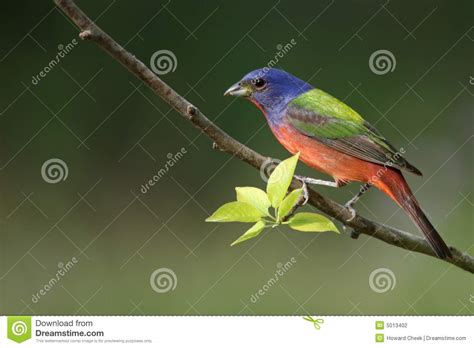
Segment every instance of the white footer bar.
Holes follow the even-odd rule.
[[[386,346],[431,347],[474,347],[474,316],[313,316],[304,318],[300,316],[32,316],[0,317],[0,347],[24,347],[36,346],[47,347],[83,346],[89,347],[122,346],[130,344],[153,347],[251,347],[296,347],[304,344],[308,347],[382,347]]]

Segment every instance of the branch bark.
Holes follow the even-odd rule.
[[[127,51],[106,33],[97,26],[72,0],[54,0],[57,6],[78,26],[81,31],[79,35],[81,39],[93,41],[150,88],[154,93],[165,101],[213,141],[213,146],[245,162],[258,169],[267,161],[272,159],[260,154],[239,142],[226,133],[212,122],[197,108],[175,91],[157,76],[144,64],[133,55]],[[351,216],[350,212],[344,207],[312,190],[309,190],[309,203],[321,211],[343,223],[344,225],[353,229],[352,237],[357,238],[361,233],[378,239],[392,245],[411,251],[422,253],[434,257],[438,258],[429,245],[424,239],[401,230],[374,222],[357,214],[351,221],[347,221]],[[460,251],[453,247],[449,247],[454,257],[445,261],[474,274],[474,258],[468,254]],[[295,178],[292,183],[292,188],[298,188],[302,184]]]

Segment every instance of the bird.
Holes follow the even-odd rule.
[[[421,176],[421,172],[403,157],[403,151],[399,151],[387,141],[383,135],[357,112],[343,102],[322,90],[313,86],[297,77],[280,69],[265,67],[249,72],[239,81],[225,91],[224,96],[242,97],[248,100],[261,110],[273,134],[282,146],[292,154],[299,154],[299,159],[308,166],[332,177],[334,181],[321,180],[307,177],[298,177],[303,183],[329,186],[339,188],[351,182],[362,183],[361,190],[344,205],[351,213],[352,218],[356,217],[353,206],[372,185],[387,195],[403,209],[422,233],[438,257],[444,259],[452,258],[451,251],[423,211],[404,177],[402,171]]]

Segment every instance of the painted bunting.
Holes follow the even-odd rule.
[[[279,142],[292,154],[300,152],[300,159],[309,166],[332,177],[335,182],[301,177],[304,184],[316,184],[337,187],[343,186],[350,182],[363,182],[360,192],[345,205],[355,217],[353,205],[369,187],[374,186],[385,193],[403,209],[422,232],[438,256],[442,258],[452,257],[450,250],[424,213],[409,187],[402,173],[404,171],[418,175],[422,175],[420,171],[412,165],[370,124],[358,113],[344,103],[327,93],[282,70],[265,68],[253,71],[243,77],[240,81],[229,88],[224,95],[244,97],[257,106],[263,113],[273,133]]]

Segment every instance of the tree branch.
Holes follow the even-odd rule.
[[[272,159],[263,156],[255,151],[235,140],[212,122],[194,106],[159,78],[144,64],[133,55],[127,51],[102,30],[71,0],[54,0],[57,6],[78,26],[81,31],[79,35],[81,39],[93,41],[142,81],[157,95],[169,104],[196,127],[208,136],[213,142],[213,147],[230,154],[258,169],[267,161]],[[354,230],[353,238],[357,238],[359,234],[365,234],[383,241],[387,243],[407,250],[422,253],[430,256],[437,257],[427,242],[422,238],[400,230],[371,221],[359,215],[349,222],[347,221],[351,216],[350,212],[344,207],[312,190],[309,190],[309,203],[318,209],[341,222]],[[460,251],[453,247],[449,247],[454,257],[445,261],[474,274],[474,257]],[[302,186],[298,180],[293,179],[292,189]]]

